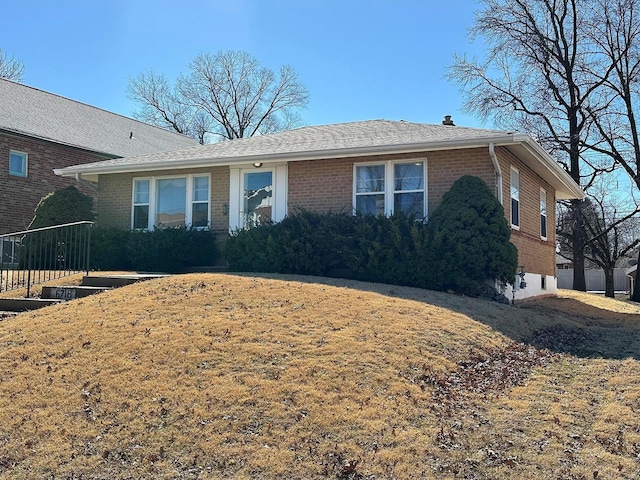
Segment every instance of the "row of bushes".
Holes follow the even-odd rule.
[[[93,228],[91,234],[91,252],[90,265],[93,270],[124,270],[147,271],[175,273],[181,272],[190,267],[216,264],[218,257],[218,252],[213,234],[209,231],[181,228],[159,229],[151,232],[129,231],[111,228]]]
[[[402,215],[376,217],[338,213],[323,214],[301,211],[276,224],[263,225],[236,232],[226,243],[225,256],[231,270],[302,274],[347,278],[440,290],[451,290],[467,294],[479,294],[487,289],[487,280],[498,279],[505,283],[513,283],[517,266],[517,250],[510,242],[510,229],[505,218],[503,208],[483,181],[475,177],[461,177],[445,196],[427,224]]]

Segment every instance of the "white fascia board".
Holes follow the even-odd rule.
[[[564,186],[569,194],[568,199],[583,199],[586,195],[582,189],[560,165],[536,142],[530,136],[522,136],[521,143],[530,151],[533,156],[537,158],[540,162],[553,177]],[[560,199],[566,199],[562,197],[557,197]]]

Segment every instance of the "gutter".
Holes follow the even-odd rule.
[[[95,184],[85,180],[81,178],[81,174],[76,172],[75,177],[75,181],[84,186],[92,191],[96,193],[98,193],[98,188]]]
[[[492,161],[496,173],[497,195],[497,199],[499,200],[500,204],[504,205],[503,202],[502,179],[502,172],[495,151],[495,145],[492,141],[489,144],[489,155]]]

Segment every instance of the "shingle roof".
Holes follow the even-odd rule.
[[[128,157],[166,150],[173,150],[199,144],[195,140],[183,135],[152,126],[139,121],[31,87],[4,79],[0,79],[0,130],[21,134],[75,147],[110,156]]]
[[[440,143],[504,137],[506,132],[481,129],[412,123],[403,121],[371,120],[358,122],[304,127],[268,135],[258,136],[170,151],[161,152],[130,158],[117,159],[84,165],[88,171],[95,167],[152,165],[157,163],[174,162],[178,165],[197,160],[214,159],[218,162],[227,161],[245,161],[266,156],[288,156],[298,154],[307,156],[315,152],[326,157],[328,152],[340,152],[347,153],[352,150],[393,148],[405,145],[432,143]]]
[[[69,167],[55,171],[60,175],[70,176],[80,174],[95,178],[99,174],[126,172],[135,172],[220,165],[244,164],[256,162],[276,162],[348,157],[395,153],[422,152],[438,150],[480,147],[491,144],[506,146],[519,156],[531,159],[531,167],[554,186],[561,195],[557,198],[573,198],[582,194],[579,188],[557,163],[528,135],[492,130],[441,125],[420,124],[402,121],[370,120],[358,122],[305,127],[278,133],[180,149]]]

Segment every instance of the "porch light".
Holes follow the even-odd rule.
[[[524,282],[525,272],[525,267],[523,266],[519,266],[517,275],[520,277],[520,287],[521,289],[526,288],[527,285],[525,281]]]
[[[255,168],[259,168],[262,167],[262,162],[254,162],[253,165]]]

